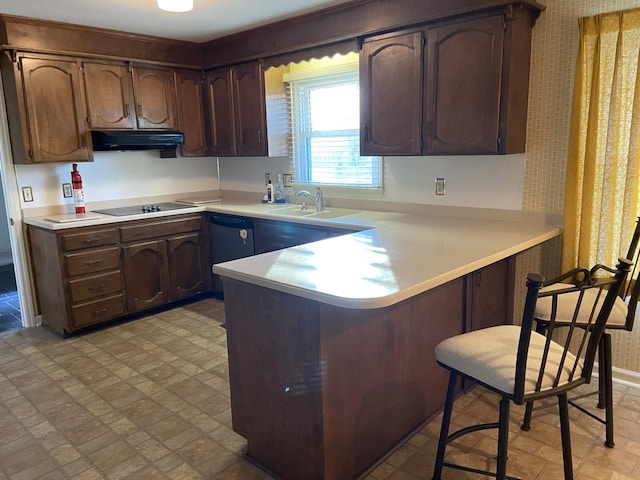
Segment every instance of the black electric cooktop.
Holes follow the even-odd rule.
[[[169,202],[161,203],[141,205],[122,207],[99,210],[91,210],[95,213],[97,213],[115,216],[124,216],[155,212],[176,210],[193,207],[191,205]]]

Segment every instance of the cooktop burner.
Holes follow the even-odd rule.
[[[170,202],[151,204],[104,209],[102,210],[94,210],[91,212],[115,216],[124,216],[163,211],[167,211],[188,208],[192,208],[192,206],[184,204]]]

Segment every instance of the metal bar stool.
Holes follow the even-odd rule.
[[[639,244],[640,236],[640,218],[638,218],[627,255],[628,259],[634,262],[626,285],[621,289],[605,326],[605,330],[600,340],[598,351],[598,390],[570,398],[568,403],[606,426],[605,440],[604,444],[608,447],[614,447],[614,416],[612,382],[612,362],[611,335],[607,330],[624,330],[631,331],[634,324],[638,301],[640,297],[640,282],[634,280],[637,276],[639,266],[640,252]],[[568,328],[571,323],[571,314],[574,309],[576,299],[574,295],[561,298],[558,306],[554,328]],[[542,333],[549,329],[550,323],[551,304],[548,297],[538,302],[534,316],[537,332]],[[581,406],[575,401],[598,393],[598,408],[605,410],[604,418]],[[527,402],[523,423],[521,428],[526,431],[530,430],[533,407],[533,402]],[[551,281],[551,284],[542,290],[564,289],[568,285],[562,282],[568,278],[566,274]],[[582,328],[590,328],[586,319],[579,318],[575,326]],[[587,292],[585,301],[595,302],[594,292]]]
[[[448,370],[450,374],[433,476],[433,480],[440,480],[444,466],[472,472],[493,475],[499,480],[510,478],[506,476],[510,401],[519,404],[554,396],[558,398],[562,441],[565,480],[573,479],[567,392],[590,381],[597,348],[607,320],[632,264],[627,259],[620,259],[616,270],[599,264],[590,270],[578,269],[572,272],[582,278],[576,285],[566,285],[564,289],[540,290],[547,285],[542,276],[535,274],[527,275],[527,293],[521,326],[503,325],[478,330],[452,337],[437,345],[435,351],[436,361]],[[499,422],[469,426],[449,435],[449,430],[458,376],[466,378],[500,395]],[[498,428],[497,472],[484,471],[443,461],[447,444],[465,434],[491,428]],[[553,327],[561,298],[569,295],[577,297],[569,331],[563,343],[558,343],[546,335],[533,331],[534,315],[538,299],[549,298],[552,307],[549,331]],[[580,328],[575,325],[585,314],[588,318],[589,328]],[[591,304],[585,300],[587,292],[596,296],[597,301]]]

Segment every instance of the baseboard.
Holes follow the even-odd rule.
[[[640,388],[640,373],[633,371],[612,367],[613,381],[617,383],[623,384],[631,387]]]
[[[614,383],[616,383],[636,388],[640,388],[640,373],[638,372],[622,369],[616,367],[612,367],[612,379]],[[597,378],[598,366],[595,362],[593,369],[593,377]]]

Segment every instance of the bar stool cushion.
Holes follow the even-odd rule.
[[[502,325],[473,331],[444,340],[435,348],[435,355],[438,362],[480,382],[507,394],[514,394],[516,359],[521,328],[517,325]],[[534,392],[547,337],[532,331],[526,370],[525,394]],[[541,390],[553,387],[553,382],[564,351],[563,347],[551,341],[549,353]],[[576,358],[568,352],[560,379],[560,385],[568,381]]]
[[[579,292],[572,292],[560,297],[557,303],[557,308],[556,321],[561,322],[570,322],[575,311],[579,295]],[[628,308],[626,302],[618,296],[607,322],[607,326],[624,326],[627,320]],[[534,316],[537,320],[548,321],[551,319],[552,306],[552,296],[549,296],[538,299]],[[598,294],[598,290],[584,290],[584,296],[579,313],[578,321],[580,324],[580,317],[589,318]],[[572,286],[568,284],[555,283],[542,288],[541,292],[561,290]],[[606,296],[602,294],[598,300],[598,309],[600,308]]]

